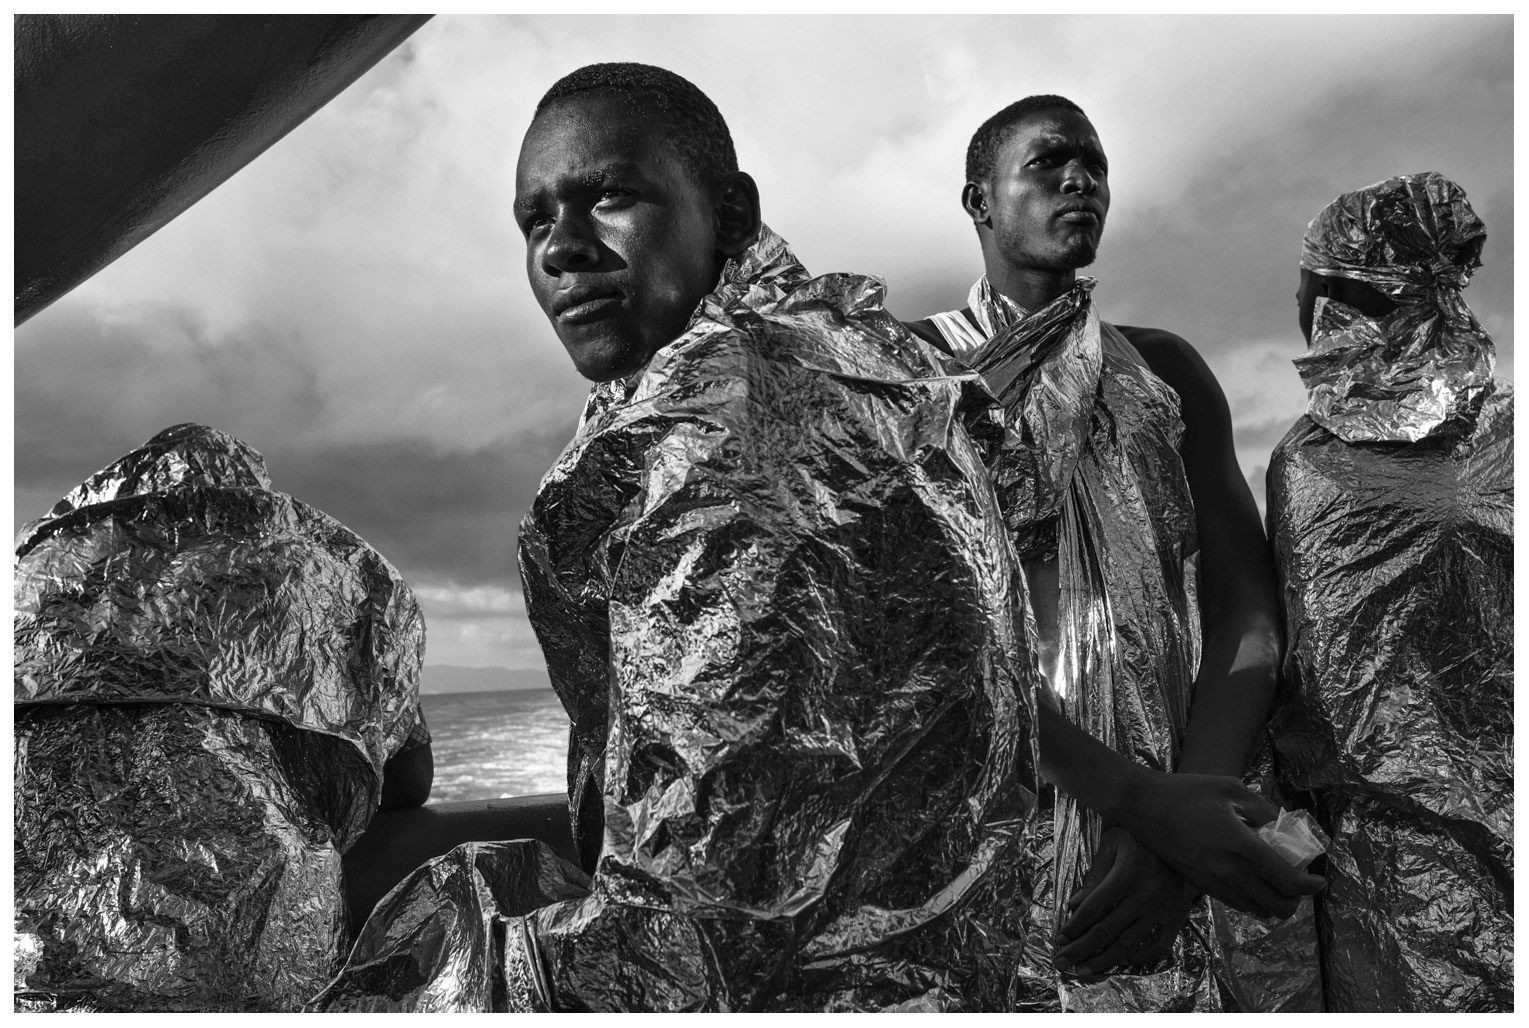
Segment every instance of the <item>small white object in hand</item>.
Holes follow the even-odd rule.
[[[1326,851],[1328,839],[1309,813],[1303,810],[1292,811],[1281,809],[1277,819],[1256,829],[1259,837],[1271,846],[1292,865],[1302,869],[1313,859]]]

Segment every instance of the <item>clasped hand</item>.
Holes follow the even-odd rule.
[[[1149,966],[1170,955],[1172,947],[1197,895],[1194,889],[1122,828],[1109,828],[1103,834],[1090,869],[1067,903],[1070,915],[1057,931],[1055,964],[1060,969],[1075,968],[1080,975],[1098,974],[1117,966]]]
[[[1104,831],[1091,868],[1068,902],[1069,916],[1057,932],[1057,967],[1094,975],[1119,966],[1147,966],[1167,956],[1198,892],[1204,892],[1236,908],[1261,917],[1289,917],[1302,897],[1322,890],[1326,880],[1291,866],[1251,827],[1275,820],[1279,808],[1229,776],[1149,773],[1119,823]]]
[[[1229,776],[1150,772],[1122,822],[1136,839],[1195,888],[1234,907],[1261,917],[1290,917],[1301,896],[1320,892],[1326,880],[1294,867],[1258,836],[1254,827],[1276,820],[1280,808]]]

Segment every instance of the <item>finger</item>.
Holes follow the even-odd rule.
[[[1078,886],[1069,897],[1064,908],[1069,912],[1073,912],[1078,905],[1088,898],[1097,887],[1097,883],[1092,882]],[[1062,934],[1059,928],[1058,935]]]
[[[1140,949],[1150,938],[1157,926],[1151,917],[1141,917],[1131,924],[1098,953],[1078,962],[1077,969],[1080,975],[1100,974],[1117,966],[1128,965],[1134,952]]]
[[[1069,910],[1073,909],[1095,890],[1115,864],[1119,846],[1119,835],[1114,832],[1106,832],[1101,839],[1089,868],[1083,879],[1068,900],[1066,905]]]
[[[1126,930],[1142,920],[1152,921],[1147,909],[1135,902],[1127,902],[1116,907],[1078,936],[1059,948],[1056,955],[1073,964],[1093,963],[1093,958],[1116,942]]]
[[[1243,787],[1233,802],[1233,807],[1246,823],[1256,826],[1262,826],[1277,820],[1280,811],[1280,807],[1253,790]]]
[[[1078,906],[1060,927],[1057,934],[1062,940],[1076,940],[1102,922],[1110,913],[1124,902],[1130,891],[1131,879],[1127,869],[1119,862],[1115,862],[1098,885],[1094,888],[1080,901]]]
[[[1285,918],[1294,912],[1299,898],[1284,895],[1250,872],[1241,881],[1240,903],[1232,904],[1261,918]]]
[[[1192,887],[1237,910],[1259,917],[1270,916],[1269,899],[1278,896],[1245,866],[1239,871],[1233,869],[1234,865],[1188,879]]]
[[[1244,853],[1244,859],[1248,860],[1257,876],[1269,887],[1284,897],[1295,898],[1320,891],[1327,884],[1322,877],[1311,874],[1292,865],[1271,846],[1255,836]]]
[[[1271,873],[1261,875],[1267,884],[1283,895],[1296,899],[1302,896],[1315,894],[1326,887],[1326,878],[1305,871],[1288,864],[1275,871],[1271,869]]]

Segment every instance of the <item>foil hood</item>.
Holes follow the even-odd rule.
[[[1435,172],[1395,177],[1334,199],[1309,225],[1303,243],[1301,267],[1317,274],[1354,280],[1372,286],[1398,305],[1390,314],[1377,319],[1326,297],[1317,300],[1309,352],[1294,360],[1308,391],[1310,418],[1347,442],[1416,440],[1457,430],[1479,405],[1492,377],[1496,351],[1492,341],[1463,300],[1462,293],[1479,262],[1486,231],[1459,186]]]
[[[330,517],[271,488],[262,458],[239,440],[197,425],[169,429],[87,480],[20,534],[14,573],[15,990],[22,1009],[187,1010],[287,1010],[297,1008],[326,981],[345,952],[347,921],[341,856],[365,830],[379,802],[384,764],[420,725],[417,692],[424,628],[418,605],[398,574],[372,547]]]

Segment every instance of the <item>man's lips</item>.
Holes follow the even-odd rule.
[[[1102,223],[1103,217],[1102,211],[1092,205],[1082,204],[1071,204],[1060,209],[1056,217],[1069,224],[1096,225]]]
[[[552,307],[554,318],[565,324],[578,324],[598,319],[615,313],[622,303],[622,295],[618,292],[581,289],[554,296]]]

